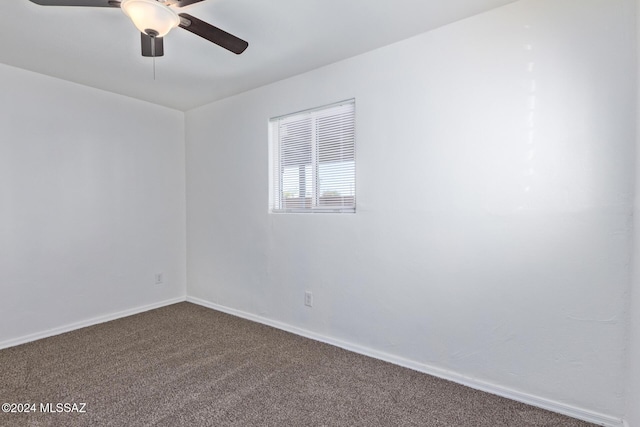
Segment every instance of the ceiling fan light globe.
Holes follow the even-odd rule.
[[[148,30],[156,32],[155,37],[164,37],[172,29],[179,25],[180,19],[178,15],[170,8],[154,0],[123,0],[121,3],[121,8],[125,14],[129,17],[140,32],[151,35]]]

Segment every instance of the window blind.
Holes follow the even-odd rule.
[[[270,189],[270,209],[274,212],[355,212],[355,100],[348,100],[343,102],[315,109],[276,118],[270,120],[270,160],[271,166]]]

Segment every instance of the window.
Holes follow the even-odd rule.
[[[270,208],[272,212],[355,212],[355,100],[351,100],[315,109],[276,118],[270,120]]]

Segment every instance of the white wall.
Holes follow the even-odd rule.
[[[186,116],[187,142],[188,281],[190,297],[347,343],[455,377],[544,398],[569,409],[594,411],[613,423],[623,417],[626,308],[630,276],[634,135],[634,20],[631,0],[526,0],[324,68],[190,111]],[[349,98],[357,98],[358,212],[354,215],[273,215],[267,213],[267,126],[268,118]],[[303,290],[314,292],[314,308],[303,306]]]
[[[634,248],[632,260],[633,272],[630,300],[629,335],[630,339],[628,357],[627,389],[626,422],[629,427],[640,427],[640,173],[637,169],[637,165],[640,165],[640,133],[636,127],[636,162],[635,185],[635,200],[633,230],[633,238]],[[636,0],[636,34],[637,38],[636,55],[636,77],[640,71],[640,33],[638,25],[640,21],[640,0]],[[636,110],[637,118],[636,124],[640,123],[640,85],[636,80],[636,91],[637,99]]]
[[[628,355],[627,392],[626,400],[627,398],[626,417],[627,425],[631,427],[636,427],[640,426],[640,219],[637,214],[634,217],[634,254],[633,259],[634,273],[630,299],[631,313],[629,324],[630,342]],[[636,172],[636,202],[635,213],[640,212],[640,177]],[[636,157],[636,162],[640,161],[640,157]],[[640,149],[636,150],[640,153]]]
[[[100,318],[184,297],[186,293],[184,170],[184,114],[177,111],[13,68],[0,65],[0,304],[0,347]],[[165,273],[166,284],[159,286],[153,284],[156,271]]]

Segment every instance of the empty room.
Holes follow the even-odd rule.
[[[0,426],[579,426],[640,427],[640,225],[638,24],[640,0],[71,0],[11,0],[0,19]]]

